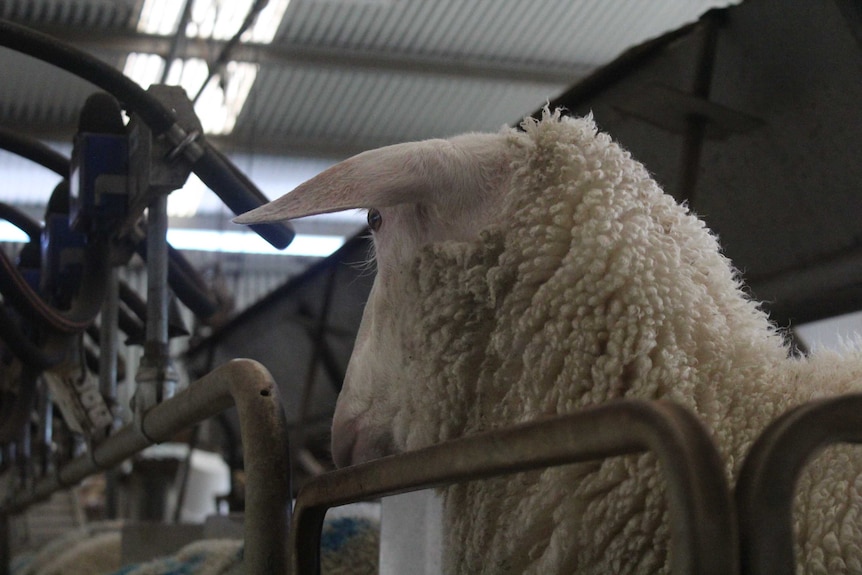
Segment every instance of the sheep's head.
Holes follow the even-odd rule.
[[[337,164],[282,197],[236,218],[235,222],[246,224],[287,220],[303,216],[366,207],[375,245],[377,273],[363,317],[333,421],[333,458],[340,467],[404,450],[412,418],[407,397],[412,391],[402,369],[411,351],[404,337],[412,327],[402,311],[417,297],[404,288],[408,266],[424,245],[447,240],[467,241],[478,237],[479,231],[495,221],[499,201],[510,179],[510,132],[497,134],[469,134],[446,140],[433,140],[395,145],[365,152]]]

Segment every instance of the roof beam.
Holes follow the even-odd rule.
[[[432,75],[470,79],[569,86],[593,70],[596,66],[577,63],[542,67],[512,62],[497,62],[475,58],[459,59],[393,53],[309,47],[295,44],[255,44],[243,43],[235,46],[231,53],[232,59],[278,66],[299,66],[319,68],[347,68],[353,70],[382,71],[407,74]],[[123,30],[104,30],[97,32],[66,28],[42,28],[41,31],[59,40],[88,51],[107,52],[121,55],[131,52],[154,53],[166,57],[171,53],[172,38]],[[186,58],[196,57],[211,60],[225,46],[226,42],[206,39],[188,38],[176,55]]]

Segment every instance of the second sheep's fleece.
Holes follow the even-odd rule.
[[[746,296],[731,265],[704,224],[661,190],[643,166],[596,128],[591,119],[565,118],[547,111],[541,120],[526,119],[522,129],[397,145],[360,154],[337,165],[274,202],[236,220],[242,223],[279,220],[350,208],[369,207],[379,270],[366,309],[333,423],[333,452],[338,464],[345,465],[478,432],[623,398],[670,399],[692,409],[713,433],[732,482],[754,438],[779,414],[804,401],[862,389],[862,358],[856,353],[795,358],[759,307]],[[669,539],[666,500],[653,455],[618,458],[447,488],[443,515],[449,573],[666,573]],[[796,492],[797,556],[801,573],[862,573],[862,454],[849,447],[829,448],[807,467]]]

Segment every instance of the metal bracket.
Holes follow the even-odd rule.
[[[203,153],[196,141],[204,131],[191,102],[182,88],[176,86],[152,85],[147,91],[174,112],[177,122],[163,135],[155,138],[150,128],[134,114],[129,125],[130,181],[130,200],[129,219],[125,229],[130,229],[140,218],[155,196],[168,194],[184,185],[190,174],[192,161]]]

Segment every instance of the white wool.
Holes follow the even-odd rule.
[[[119,531],[96,534],[84,541],[58,555],[43,568],[38,571],[38,575],[99,575],[112,573],[119,568],[121,561],[121,535]]]
[[[125,567],[117,575],[186,575],[192,573],[202,575],[234,575],[242,572],[242,550],[243,544],[242,540],[226,539],[206,539],[188,544],[178,551],[175,555],[159,558],[131,567]]]
[[[120,531],[122,527],[122,521],[103,521],[88,524],[72,530],[50,541],[29,556],[15,561],[13,572],[17,575],[49,575],[53,574],[72,575],[78,574],[99,575],[113,572],[119,568],[121,560],[121,546]]]
[[[380,264],[336,411],[332,442],[337,460],[348,463],[623,398],[671,399],[694,411],[709,428],[727,464],[728,480],[733,480],[754,438],[778,415],[802,401],[862,389],[862,358],[859,353],[823,354],[808,360],[793,357],[763,312],[744,293],[732,267],[703,223],[661,190],[645,169],[587,119],[564,118],[546,112],[541,121],[525,120],[522,133],[506,130],[493,143],[471,137],[451,142],[461,155],[451,160],[453,172],[479,174],[470,188],[450,188],[451,178],[422,172],[416,204],[408,203],[409,173],[398,176],[399,199],[383,203],[381,227],[374,235]],[[666,573],[669,538],[664,490],[654,457],[648,454],[547,470],[451,487],[444,493],[449,573]],[[804,573],[856,572],[862,564],[860,451],[837,446],[817,457],[800,479],[796,508],[799,564]],[[350,160],[350,172],[338,166],[258,213],[277,219],[325,210],[328,197],[337,197],[339,207],[376,207],[365,199],[380,200],[379,190],[361,193],[338,178],[361,177],[362,161]],[[472,195],[476,199],[466,217],[452,209],[454,196]],[[293,212],[290,203],[306,202]]]

